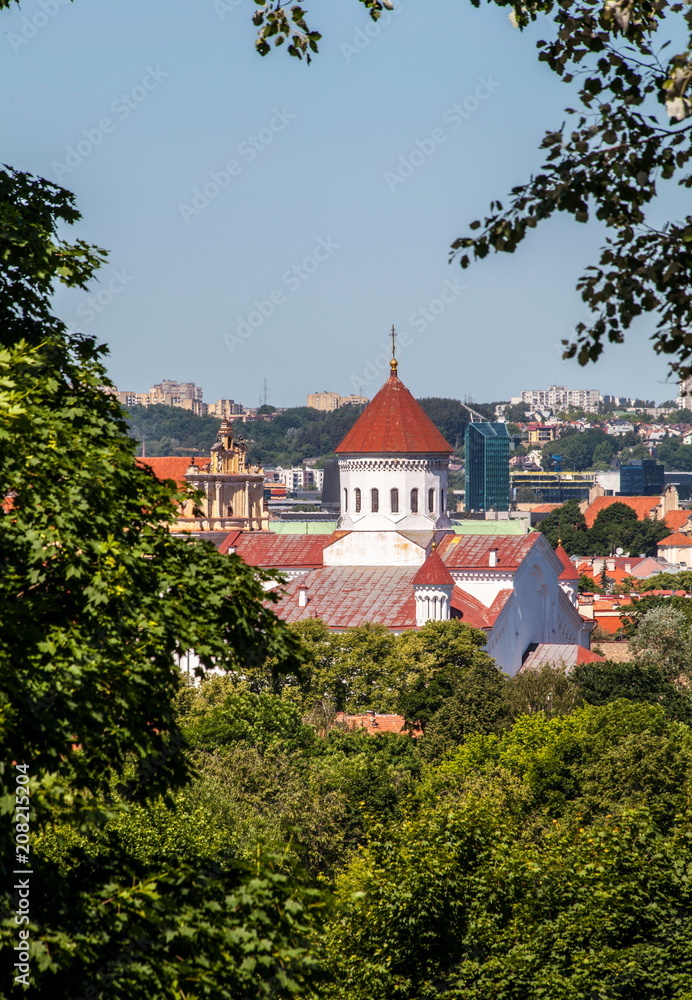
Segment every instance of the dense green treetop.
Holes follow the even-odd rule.
[[[366,848],[351,862],[337,883],[342,910],[320,943],[333,981],[315,995],[333,1000],[411,1000],[426,997],[442,1000],[539,1000],[546,997],[650,997],[683,1000],[692,983],[692,955],[689,948],[690,842],[687,796],[692,772],[692,745],[689,728],[667,720],[661,708],[620,702],[549,720],[540,715],[522,718],[503,736],[471,736],[459,753],[429,772],[404,822],[392,827],[373,824]]]

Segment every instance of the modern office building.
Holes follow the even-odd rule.
[[[497,422],[472,422],[467,425],[465,435],[465,505],[467,510],[508,510],[510,505],[510,488],[509,465],[510,439],[506,424]]]
[[[537,471],[518,471],[511,474],[512,498],[517,502],[553,503],[561,504],[573,499],[581,501],[587,499],[596,479],[596,473],[564,473]]]
[[[658,496],[662,494],[666,485],[664,466],[651,459],[627,463],[620,467],[620,494],[626,496]]]

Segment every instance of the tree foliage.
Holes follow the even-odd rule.
[[[17,931],[12,870],[17,867],[12,816],[17,763],[30,769],[31,835],[39,838],[58,814],[64,829],[97,831],[116,814],[161,794],[171,796],[191,779],[192,767],[173,706],[181,681],[177,655],[193,647],[203,664],[240,669],[270,657],[284,670],[298,671],[303,654],[291,632],[270,612],[260,574],[205,544],[192,544],[168,534],[176,494],[136,464],[123,413],[113,396],[102,390],[109,385],[98,348],[90,338],[71,336],[50,311],[50,298],[56,282],[84,287],[103,254],[79,242],[71,244],[58,235],[59,228],[80,218],[69,193],[21,172],[0,173],[0,327],[0,465],[3,488],[0,522],[1,595],[0,688],[3,811],[0,829],[2,974],[4,995],[80,995],[116,960],[110,995],[126,997],[189,993],[194,982],[199,996],[262,996],[275,980],[275,992],[290,992],[294,959],[301,966],[299,939],[309,918],[311,902],[261,863],[253,875],[229,860],[209,883],[201,855],[194,869],[177,864],[175,856],[157,868],[143,868],[125,851],[56,857],[36,851],[31,858],[35,890],[32,896],[30,986],[15,981],[12,964]],[[116,962],[125,941],[148,940],[149,957]],[[242,956],[254,956],[253,983]],[[272,926],[270,957],[262,943]],[[250,912],[256,915],[252,928],[243,926]],[[295,901],[294,917],[280,915]]]
[[[127,420],[129,432],[138,444],[143,444],[148,457],[164,456],[174,454],[190,456],[197,453],[207,457],[216,440],[221,421],[213,416],[200,416],[179,407],[158,404],[150,406],[132,406],[127,411]],[[142,455],[142,447],[137,449],[137,455]]]
[[[542,997],[601,996],[684,998],[692,983],[692,955],[689,947],[690,869],[691,857],[686,796],[692,769],[692,745],[688,728],[667,720],[660,708],[619,702],[602,708],[587,708],[563,718],[523,717],[503,736],[473,737],[459,753],[432,771],[405,822],[393,828],[373,827],[366,850],[352,861],[338,885],[343,914],[333,921],[323,945],[333,982],[318,995],[334,1000],[405,998],[537,1000]]]

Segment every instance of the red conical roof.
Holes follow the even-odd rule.
[[[433,549],[425,562],[416,573],[412,582],[414,586],[419,585],[454,586],[454,580],[451,574],[445,565],[437,551]]]
[[[563,569],[559,576],[559,580],[577,580],[581,577],[574,564],[569,557],[561,543],[558,544],[554,551],[562,563]]]
[[[393,361],[391,375],[335,450],[337,454],[360,453],[376,454],[389,453],[428,453],[451,454],[453,449],[398,377]]]

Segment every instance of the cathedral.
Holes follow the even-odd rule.
[[[563,550],[554,551],[543,535],[535,532],[521,536],[457,534],[447,515],[447,472],[452,449],[399,378],[397,361],[392,357],[390,376],[337,448],[341,511],[337,529],[332,535],[279,535],[266,531],[231,530],[220,544],[220,551],[239,556],[250,565],[278,571],[286,582],[275,583],[281,597],[275,608],[280,617],[291,622],[320,617],[335,632],[366,622],[379,622],[396,633],[422,626],[428,621],[456,618],[487,632],[487,651],[507,673],[514,675],[538,647],[556,663],[565,651],[579,660],[587,659],[591,624],[583,621],[576,608],[577,573]],[[215,472],[202,473],[213,483]]]

